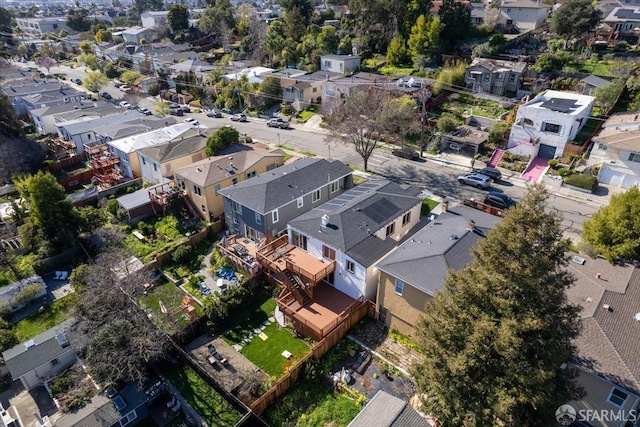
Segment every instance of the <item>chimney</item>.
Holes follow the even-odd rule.
[[[470,219],[467,226],[467,230],[469,231],[473,231],[475,227],[475,221],[471,220]]]
[[[443,212],[447,212],[448,208],[448,202],[447,200],[443,200],[441,204],[441,211]]]
[[[610,306],[609,304],[605,304],[601,307],[604,309],[609,312],[612,312],[613,310]]]

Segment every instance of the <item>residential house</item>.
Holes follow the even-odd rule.
[[[365,406],[355,418],[349,423],[347,427],[369,427],[373,426],[380,427],[433,427],[435,424],[424,419],[417,411],[413,409],[409,403],[382,390],[378,390],[374,396]]]
[[[262,83],[265,77],[274,71],[274,69],[265,67],[257,66],[253,66],[255,67],[244,68],[222,76],[222,78],[228,81],[234,81],[246,76],[250,84],[258,83]]]
[[[168,15],[169,11],[148,11],[141,14],[142,27],[152,29],[156,27],[165,26],[167,25]]]
[[[371,85],[384,86],[390,82],[389,77],[373,73],[359,72],[348,76],[323,82],[322,99],[322,108],[323,112],[328,113],[342,102],[344,98],[350,95],[354,89],[362,87],[370,87]]]
[[[367,299],[375,301],[378,280],[376,265],[378,261],[398,246],[400,240],[406,237],[420,221],[420,210],[422,199],[418,196],[419,190],[413,187],[400,185],[386,180],[370,180],[294,219],[290,220],[288,230],[289,242],[316,258],[335,262],[335,270],[323,280],[331,286],[354,299]]]
[[[565,145],[570,141],[574,140],[591,115],[594,103],[594,98],[590,96],[551,90],[547,90],[522,105],[518,109],[514,125],[512,126],[508,145],[508,151],[515,154],[528,155],[545,159],[551,159],[563,156]]]
[[[523,75],[527,69],[527,63],[484,58],[475,58],[465,71],[465,84],[467,88],[477,92],[484,92],[502,96],[515,96],[520,88],[523,80]]]
[[[112,140],[106,142],[109,146],[111,151],[120,158],[120,168],[122,175],[130,179],[140,177],[141,173],[141,167],[138,161],[137,151],[147,147],[168,142],[193,129],[193,126],[189,123],[179,123],[143,133],[132,135],[125,138]]]
[[[93,101],[81,101],[77,102],[72,102],[59,105],[33,109],[28,112],[39,134],[53,134],[57,133],[57,128],[55,124],[60,118],[61,122],[66,113],[82,111],[87,115],[95,114],[98,115],[106,115],[115,114],[123,111],[112,104],[102,101],[95,102]]]
[[[533,0],[503,0],[499,6],[500,14],[501,18],[500,23],[506,30],[516,30],[521,33],[527,32],[541,27],[546,21],[549,15],[552,6],[541,1]]]
[[[47,34],[59,34],[61,30],[71,31],[66,22],[68,21],[63,17],[45,17],[23,18],[16,17],[15,19],[18,29],[29,35],[40,38]]]
[[[138,44],[143,40],[150,42],[153,35],[153,30],[149,28],[134,26],[120,32],[120,35],[124,38],[125,43]]]
[[[349,167],[339,161],[330,161],[323,159],[304,158],[297,161],[258,175],[254,178],[237,183],[231,187],[219,190],[224,198],[224,209],[226,224],[231,232],[257,242],[267,235],[278,236],[287,229],[287,222],[323,203],[338,196],[353,186],[352,171]],[[233,172],[233,165],[227,172]]]
[[[192,74],[194,75],[198,83],[203,84],[207,81],[210,72],[217,67],[212,65],[207,62],[201,61],[196,58],[194,59],[188,59],[173,65],[169,65],[167,68],[172,71],[172,77],[181,76]]]
[[[118,205],[127,212],[127,222],[130,224],[134,224],[140,221],[156,214],[150,196],[148,188],[143,188],[132,193],[123,195],[117,198]]]
[[[567,290],[567,297],[570,302],[581,307],[580,317],[582,328],[580,335],[575,341],[578,355],[571,362],[578,370],[577,384],[584,389],[586,396],[577,401],[569,402],[579,413],[578,421],[585,422],[594,427],[615,427],[637,425],[633,423],[625,423],[625,419],[612,417],[608,419],[598,418],[580,419],[583,410],[600,411],[609,414],[630,414],[633,410],[638,411],[640,404],[640,331],[640,271],[631,264],[619,264],[613,265],[601,258],[589,258],[573,257],[566,268],[576,279],[574,286]]]
[[[153,377],[140,386],[136,383],[129,384],[119,391],[112,387],[92,398],[90,402],[75,411],[65,413],[55,421],[55,427],[81,427],[90,426],[113,427],[133,426],[149,415],[149,409],[162,395],[162,384],[157,378]]]
[[[164,143],[143,148],[137,151],[138,161],[140,168],[142,181],[155,184],[164,183],[170,181],[176,169],[186,166],[203,159],[205,155],[208,134],[200,129],[191,129],[172,140]]]
[[[245,180],[268,172],[284,164],[285,153],[281,150],[269,151],[266,147],[262,148],[258,143],[251,146],[245,145],[234,145],[223,150],[219,155],[210,157],[186,166],[174,170],[175,183],[183,189],[187,198],[205,220],[214,221],[222,219],[224,215],[224,208],[223,197],[219,191]]]
[[[598,135],[593,138],[594,144],[590,158],[590,162],[595,165],[601,161],[598,181],[601,183],[627,189],[640,184],[640,114],[636,112],[627,112],[613,115],[603,123],[602,128]]]
[[[604,79],[600,77],[593,75],[589,75],[581,80],[584,86],[582,92],[583,95],[593,95],[593,93],[596,89],[605,85],[609,83],[609,80]]]
[[[75,323],[75,319],[71,318],[40,334],[31,339],[3,352],[2,355],[13,381],[19,379],[26,390],[30,390],[37,386],[42,385],[44,380],[50,376],[63,371],[77,360],[75,352],[70,344],[70,331]]]
[[[346,55],[322,55],[320,58],[320,70],[338,73],[345,75],[356,72],[360,70],[361,59],[360,56]]]
[[[640,6],[628,6],[624,6],[616,7],[601,21],[601,25],[606,25],[612,32],[612,38],[619,40],[626,40],[633,45],[638,44],[640,35]]]
[[[501,221],[499,217],[462,205],[442,212],[407,240],[377,264],[379,272],[376,302],[376,316],[386,326],[408,336],[415,336],[414,328],[419,318],[424,312],[426,303],[433,299],[438,291],[443,290],[446,277],[450,270],[458,270],[472,262],[472,250],[491,228]]]
[[[26,82],[21,85],[7,85],[2,88],[2,92],[7,96],[17,115],[22,116],[27,115],[29,110],[33,108],[40,108],[53,105],[58,105],[70,102],[77,102],[86,97],[86,93],[78,91],[57,80],[50,81],[45,79]]]
[[[282,96],[283,102],[288,102],[294,104],[299,104],[300,110],[311,104],[319,103],[322,99],[322,91],[324,82],[336,79],[341,78],[343,74],[324,71],[319,71],[311,73],[293,73],[290,75],[284,74],[292,70],[288,70],[277,73],[279,74],[282,90]]]
[[[60,138],[66,141],[73,141],[76,147],[76,152],[81,154],[84,150],[84,145],[99,140],[96,134],[96,129],[103,126],[113,126],[119,123],[126,123],[136,120],[143,119],[145,116],[137,111],[131,110],[127,110],[117,114],[113,114],[105,116],[87,116],[76,119],[56,123],[57,132]]]
[[[104,142],[124,138],[128,136],[146,132],[158,129],[178,123],[176,117],[161,117],[150,115],[123,122],[111,124],[103,124],[95,128],[95,135],[97,140]]]
[[[39,275],[34,275],[27,278],[22,279],[0,288],[0,305],[9,313],[15,312],[23,308],[32,301],[45,296],[47,292],[47,287],[43,279]],[[29,299],[25,300],[22,294],[25,289],[29,289],[27,292],[31,295]]]
[[[170,67],[183,61],[193,60],[197,60],[199,56],[197,52],[190,50],[184,51],[174,51],[161,53],[157,52],[145,53],[139,53],[135,55],[146,55],[151,58],[153,69],[156,73],[167,70]]]

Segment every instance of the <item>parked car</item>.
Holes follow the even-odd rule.
[[[142,108],[138,107],[137,110],[138,111],[143,114],[146,115],[152,115],[152,113],[149,109],[145,108]]]
[[[241,113],[240,114],[236,114],[232,115],[231,120],[233,121],[246,122],[247,120],[247,118],[245,114]]]
[[[490,186],[492,182],[491,178],[481,174],[477,173],[467,174],[458,176],[458,182],[462,184],[469,185],[481,189],[486,189]]]
[[[180,107],[183,111],[185,113],[191,113],[191,110],[189,106],[183,106],[181,107]]]
[[[490,178],[495,182],[501,180],[502,178],[501,171],[496,168],[488,167],[483,168],[474,172],[479,173],[489,177]]]
[[[494,192],[489,192],[486,196],[484,200],[484,204],[495,207],[501,209],[506,209],[516,205],[516,202],[504,193]]]
[[[71,79],[75,84],[82,85],[82,80],[78,78],[75,78]]]
[[[122,82],[117,79],[114,79],[114,85],[116,88],[120,88],[123,84]]]
[[[396,149],[392,150],[392,154],[398,157],[399,157],[411,160],[419,159],[420,155],[415,151],[411,149],[407,148],[404,148],[400,149]]]
[[[195,119],[192,117],[185,119],[185,122],[188,123],[193,124],[191,125],[198,126],[199,124],[199,122]]]
[[[131,91],[133,89],[130,86],[126,85],[121,85],[119,88],[120,91],[127,92]]]
[[[127,110],[130,106],[131,108],[131,104],[126,101],[121,101],[119,104],[120,107],[127,108]]]
[[[223,117],[222,116],[221,112],[214,109],[207,113],[207,117],[219,118]]]
[[[171,108],[173,109],[177,109],[181,108],[179,104],[175,103],[176,102],[167,101],[167,105]]]
[[[111,100],[112,98],[112,96],[107,92],[102,92],[101,91],[100,96],[103,98],[107,100]]]
[[[183,116],[184,114],[182,110],[183,109],[175,108],[171,108],[170,113],[172,115],[179,116]]]
[[[289,122],[281,118],[274,118],[267,120],[266,123],[268,127],[275,127],[283,129],[285,129],[289,128]]]
[[[278,110],[274,112],[273,111],[272,116],[274,118],[280,118],[281,116],[281,110]]]

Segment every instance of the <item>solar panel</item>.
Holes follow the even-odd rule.
[[[572,109],[576,108],[576,100],[568,99],[556,98],[552,98],[542,103],[541,106],[551,110],[565,113]]]
[[[118,411],[120,411],[126,407],[126,404],[120,394],[113,399],[113,403],[114,403]]]
[[[379,224],[383,223],[392,218],[401,210],[386,198],[382,197],[363,209],[362,208],[362,212],[368,217],[375,222]]]

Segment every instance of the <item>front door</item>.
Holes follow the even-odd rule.
[[[249,239],[254,242],[257,242],[257,231],[252,228],[246,225],[245,226],[245,236]]]

